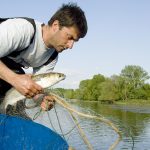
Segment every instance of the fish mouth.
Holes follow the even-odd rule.
[[[66,76],[65,74],[62,80],[63,80],[67,77]]]

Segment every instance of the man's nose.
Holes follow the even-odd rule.
[[[67,44],[67,46],[69,49],[73,49],[72,48],[74,44],[74,40],[69,40]]]

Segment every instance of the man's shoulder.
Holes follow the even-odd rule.
[[[3,44],[0,45],[3,45],[1,50],[4,49],[5,49],[6,52],[13,52],[17,50],[21,50],[24,49],[30,45],[28,44],[31,44],[34,37],[35,31],[34,26],[27,20],[23,18],[10,18],[0,24],[0,39],[3,39]],[[9,41],[9,45],[8,43]]]

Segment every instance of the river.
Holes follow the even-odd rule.
[[[121,132],[122,138],[118,145],[116,146],[115,150],[150,150],[150,107],[143,107],[119,105],[107,105],[101,104],[97,102],[90,102],[79,101],[75,102],[70,103],[74,108],[87,114],[103,116],[113,122]],[[94,150],[108,150],[113,143],[114,143],[118,136],[111,127],[106,124],[102,122],[90,119],[83,118],[83,119],[79,117],[80,126],[83,128],[86,134],[89,141],[92,145]],[[63,134],[69,131],[66,130],[73,127],[74,126],[70,127],[71,121],[69,117],[65,117],[67,116],[64,112],[64,110],[60,110],[57,105],[55,110],[50,111],[49,115],[51,118],[52,123],[53,121],[53,126],[55,126],[57,133],[59,129],[57,129],[56,125],[59,122],[55,120],[58,116],[61,123],[62,129],[64,126],[64,129]],[[69,144],[77,150],[86,150],[87,148],[77,133],[73,129],[73,131],[68,132],[71,133],[66,136],[65,137]],[[44,118],[42,113],[42,117],[37,118],[36,121],[41,123],[51,128],[49,122],[50,118],[48,116]],[[55,114],[57,109],[57,115],[53,115]],[[53,117],[56,116],[56,118]],[[68,120],[70,121],[65,121]]]

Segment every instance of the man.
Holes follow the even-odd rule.
[[[23,74],[25,72],[19,67],[16,72],[15,66],[33,67],[33,73],[39,73],[51,71],[53,70],[57,62],[58,58],[57,54],[58,54],[67,49],[71,49],[74,43],[85,36],[87,32],[87,22],[84,13],[80,7],[73,3],[65,4],[52,16],[52,18],[48,21],[48,25],[35,21],[36,28],[35,30],[33,26],[30,22],[25,19],[21,18],[17,18],[9,19],[5,21],[0,24],[0,84],[0,95],[3,96],[8,89],[12,86],[22,94],[29,98],[33,97],[38,94],[43,92],[41,87],[33,81],[29,75]],[[44,99],[50,100],[53,98],[50,96],[48,96]],[[15,52],[15,56],[9,55]],[[49,104],[51,108],[51,100]],[[50,58],[53,57],[53,59]]]

